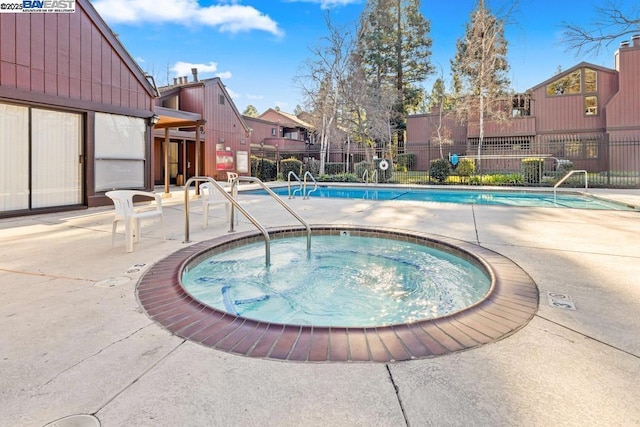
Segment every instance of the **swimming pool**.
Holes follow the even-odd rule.
[[[184,269],[182,280],[183,286],[197,300],[230,314],[267,322],[318,326],[371,327],[412,322],[444,316],[471,306],[484,298],[490,288],[491,281],[485,271],[470,261],[427,245],[386,238],[352,236],[348,231],[340,234],[314,236],[311,252],[307,256],[305,237],[291,237],[276,239],[271,244],[271,266],[265,267],[264,243],[257,242],[214,254]]]
[[[490,290],[481,300],[467,308],[439,317],[398,324],[372,327],[350,327],[299,325],[256,320],[217,309],[194,298],[182,284],[183,270],[211,255],[263,241],[260,231],[230,233],[183,248],[157,263],[144,273],[136,287],[137,300],[149,317],[175,335],[208,347],[244,356],[301,362],[337,362],[354,361],[387,362],[437,356],[472,348],[505,338],[525,326],[537,311],[539,292],[533,279],[516,264],[501,255],[480,246],[447,237],[395,229],[355,226],[318,225],[310,227],[314,236],[349,234],[355,236],[382,238],[417,243],[435,248],[471,262],[484,271],[491,281]],[[307,236],[306,227],[279,227],[268,230],[272,239]]]
[[[617,203],[581,194],[558,192],[555,202],[553,192],[512,191],[498,191],[455,189],[431,189],[392,187],[338,186],[318,186],[316,191],[310,193],[310,198],[340,198],[374,200],[418,201],[447,203],[533,207],[559,207],[579,209],[618,210],[633,210],[633,208]],[[283,187],[271,188],[277,194],[281,196],[288,196],[288,187]],[[242,194],[266,194],[265,190],[249,190]],[[307,187],[308,192],[314,187]]]

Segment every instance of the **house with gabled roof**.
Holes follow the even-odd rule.
[[[257,152],[267,149],[284,154],[288,152],[295,153],[307,153],[306,157],[318,151],[318,147],[315,143],[315,127],[307,121],[300,117],[275,109],[270,108],[257,117],[243,116],[244,120],[251,129],[251,142],[253,149]]]
[[[220,78],[199,79],[197,69],[193,68],[191,78],[184,76],[174,79],[173,84],[158,88],[160,95],[156,102],[156,109],[167,116],[176,114],[191,117],[192,123],[163,128],[158,125],[154,135],[155,171],[154,180],[157,184],[170,182],[182,185],[190,176],[203,175],[226,180],[226,172],[235,172],[245,175],[250,173],[250,129],[239,112]],[[168,153],[168,158],[163,155],[165,148]]]
[[[640,35],[635,35],[630,42],[622,43],[614,58],[615,68],[611,69],[586,62],[582,62],[536,85],[524,94],[516,95],[507,103],[511,111],[511,119],[507,121],[486,121],[484,128],[483,152],[521,157],[530,154],[545,154],[552,158],[570,160],[576,169],[586,169],[593,172],[609,170],[640,170],[640,164],[634,165],[627,161],[631,157],[640,163],[640,154],[635,146],[616,146],[608,142],[631,138],[640,141]],[[420,152],[419,148],[434,140],[439,125],[441,130],[446,129],[450,144],[463,148],[462,155],[474,155],[477,151],[479,129],[478,122],[461,123],[449,114],[440,115],[439,110],[430,113],[408,116],[406,152]],[[432,152],[418,159],[419,166],[428,168],[428,158],[435,158]]]
[[[0,13],[0,216],[11,216],[55,210],[80,208],[112,203],[103,192],[122,188],[151,189],[151,134],[155,89],[153,85],[88,0],[76,0],[74,13]]]

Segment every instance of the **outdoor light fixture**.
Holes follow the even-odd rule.
[[[150,118],[149,116],[149,124],[152,126],[156,125],[160,120],[160,116],[154,113]]]

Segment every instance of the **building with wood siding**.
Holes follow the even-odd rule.
[[[0,216],[8,216],[55,210],[79,208],[111,203],[104,195],[104,191],[120,188],[151,189],[151,121],[155,88],[96,11],[88,0],[75,0],[75,13],[0,13]]]
[[[603,152],[601,142],[623,138],[634,138],[640,141],[640,35],[636,35],[631,42],[622,43],[614,58],[615,68],[611,69],[583,62],[548,79],[533,87],[523,96],[516,96],[508,103],[512,118],[504,122],[486,121],[484,128],[483,153],[518,155],[542,154],[574,161],[575,167],[592,171],[611,170],[620,170],[622,160],[630,154],[618,148],[610,148]],[[430,113],[409,116],[407,122],[407,136],[406,151],[425,153],[420,148],[437,139],[439,125],[445,152],[453,146],[465,148],[461,155],[476,155],[479,136],[479,126],[477,122],[461,123],[450,114],[434,111]],[[428,159],[437,157],[434,153],[417,157],[417,168],[428,169]],[[640,170],[640,165],[635,165],[636,170]],[[428,144],[432,147],[438,144]]]
[[[162,153],[168,140],[169,163],[169,181],[181,185],[189,178],[196,175],[203,175],[226,180],[226,171],[234,171],[244,175],[250,173],[250,131],[228,93],[220,78],[198,80],[197,69],[193,69],[191,78],[185,76],[174,79],[174,84],[159,88],[160,96],[156,101],[157,109],[168,115],[170,111],[194,114],[201,118],[200,122],[155,132],[154,153],[155,151],[154,183],[159,184],[166,180],[165,167],[162,163]]]
[[[294,115],[290,114],[270,108],[259,116],[255,117],[243,116],[244,120],[251,129],[251,144],[255,152],[266,147],[269,149],[283,153],[290,152],[301,153],[305,152],[309,155],[318,152],[318,145],[314,146],[314,139],[315,137],[313,125]]]

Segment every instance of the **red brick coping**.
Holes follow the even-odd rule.
[[[269,323],[236,316],[208,306],[191,297],[181,285],[181,273],[186,265],[210,254],[262,240],[262,235],[257,232],[234,233],[192,245],[176,252],[151,267],[139,281],[136,291],[138,301],[150,318],[175,335],[206,346],[231,353],[250,357],[305,362],[342,362],[346,361],[377,362],[399,361],[439,356],[497,341],[517,331],[530,321],[537,310],[539,297],[537,286],[528,274],[512,261],[499,254],[475,244],[445,237],[394,229],[351,226],[312,226],[313,234],[338,234],[345,230],[354,235],[401,240],[430,246],[453,254],[473,262],[486,272],[491,279],[491,288],[485,298],[468,308],[443,317],[406,324],[377,327],[319,327]],[[305,229],[301,227],[268,229],[272,239],[306,235]]]

